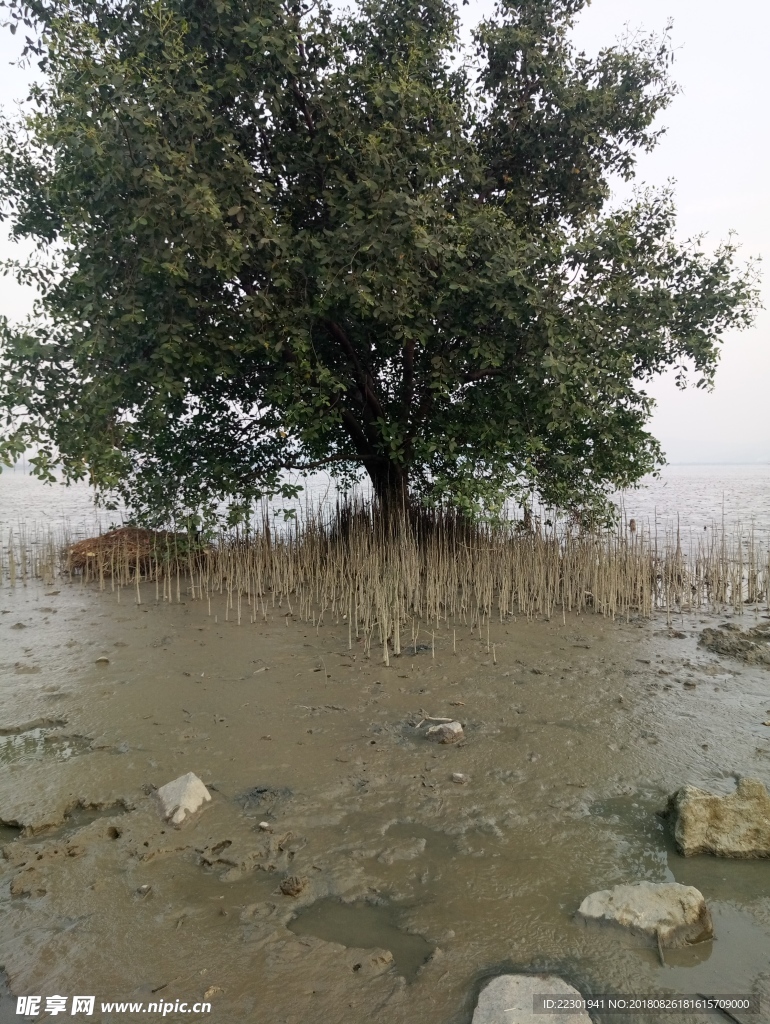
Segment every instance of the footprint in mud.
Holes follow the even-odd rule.
[[[235,798],[244,812],[258,814],[264,817],[273,814],[278,804],[291,798],[293,794],[292,790],[286,787],[277,788],[259,784],[239,794]]]
[[[409,982],[415,979],[420,969],[431,957],[435,948],[422,936],[406,932],[400,925],[399,908],[388,904],[344,903],[332,898],[324,898],[303,909],[288,924],[288,929],[300,936],[312,936],[327,942],[338,943],[352,949],[380,949],[390,952],[395,970]],[[364,965],[360,962],[352,963],[352,971],[360,971]]]
[[[41,673],[41,668],[36,665],[30,665],[20,662],[16,662],[14,666],[14,671],[16,675],[37,674]]]
[[[124,815],[133,809],[131,805],[122,799],[108,805],[93,805],[81,800],[65,812],[63,822],[58,826],[44,833],[44,839],[49,840],[69,837],[103,818],[113,818]],[[119,826],[113,826],[108,831],[109,837],[114,839],[120,837],[122,830]]]
[[[16,735],[37,729],[51,729],[62,728],[67,725],[67,719],[52,719],[42,718],[19,725],[14,726],[0,727],[0,737]]]

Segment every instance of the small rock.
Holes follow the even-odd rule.
[[[643,881],[596,892],[585,898],[576,913],[577,919],[585,924],[592,923],[622,927],[634,935],[645,937],[663,947],[676,948],[713,938],[713,925],[710,912],[700,891],[693,887],[674,883],[655,883]]]
[[[95,660],[95,664],[100,665],[105,665],[110,663],[108,658],[105,656],[101,656]]]
[[[298,897],[307,887],[309,883],[307,878],[296,876],[288,876],[280,883],[280,891],[285,895],[292,897]]]
[[[258,822],[258,828],[263,831],[272,833],[273,829],[269,822],[265,821]]]
[[[430,727],[426,732],[427,739],[444,744],[452,744],[464,738],[464,733],[462,725],[455,720],[454,722],[444,723]]]
[[[678,849],[685,857],[707,852],[716,856],[742,859],[770,857],[770,794],[759,779],[741,778],[734,793],[722,797],[689,785],[683,787],[669,798],[667,812],[673,819],[673,832]]]
[[[178,826],[189,816],[193,814],[207,802],[211,800],[210,794],[201,780],[194,773],[190,772],[166,784],[158,789],[156,794],[160,802],[163,816],[174,825]]]
[[[534,999],[539,996],[554,996],[560,999],[583,999],[580,992],[555,975],[503,975],[493,978],[481,992],[472,1020],[472,1024],[537,1024],[544,1022],[542,1012],[534,1013]],[[559,1024],[590,1024],[591,1018],[584,1009],[565,1013],[559,1012],[556,1018]]]
[[[462,785],[466,784],[470,781],[468,776],[462,773],[456,772],[451,774],[451,782]]]

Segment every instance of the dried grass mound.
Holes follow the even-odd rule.
[[[92,572],[109,576],[122,570],[139,568],[141,573],[148,570],[150,566],[174,557],[177,551],[186,551],[188,546],[187,535],[168,531],[154,531],[132,527],[122,527],[93,538],[84,539],[69,547],[65,553],[65,564],[71,572]]]

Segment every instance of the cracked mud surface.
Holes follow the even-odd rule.
[[[225,623],[223,603],[157,604],[148,588],[139,607],[131,597],[58,583],[58,595],[34,583],[0,595],[0,691],[0,843],[0,959],[12,994],[92,993],[103,999],[198,999],[212,989],[210,1022],[452,1024],[469,1022],[480,979],[507,966],[556,970],[585,991],[750,992],[766,973],[770,933],[770,864],[680,858],[656,813],[685,781],[727,791],[738,773],[770,780],[770,672],[699,648],[699,633],[723,620],[689,616],[630,624],[593,618],[491,624],[490,643],[458,625],[456,656],[452,652],[452,626],[436,629],[436,649],[408,650],[387,668],[349,648],[347,624],[329,620],[317,630],[268,606],[268,621]],[[713,911],[718,941],[670,954],[661,968],[655,949],[580,929],[571,918],[585,894],[640,878],[701,887]],[[208,785],[213,802],[178,831],[161,820],[152,790],[191,770]],[[424,717],[455,718],[464,726],[464,741],[447,747],[425,741]],[[399,931],[415,951],[410,969],[400,968]],[[363,931],[337,907],[340,901],[362,910]]]

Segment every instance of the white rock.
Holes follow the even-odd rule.
[[[535,1015],[533,1010],[535,996],[551,995],[561,999],[583,1000],[580,992],[555,975],[502,975],[495,978],[481,991],[471,1024],[542,1024],[550,1019],[560,1024],[590,1024],[591,1018],[585,1010],[577,1008],[572,1013],[560,1013],[554,1016],[544,1016],[542,1012]]]
[[[770,793],[759,779],[741,778],[734,793],[724,796],[716,795],[689,785],[685,786],[669,798],[668,813],[674,817],[674,836],[679,850],[685,857],[703,853],[732,858],[757,858],[770,857]]]
[[[187,817],[195,813],[202,805],[211,800],[210,794],[201,780],[194,773],[190,772],[158,788],[156,795],[160,802],[163,815],[171,823],[176,826],[180,825]]]
[[[456,772],[451,774],[451,782],[458,784],[467,784],[469,781],[469,777],[465,774]]]
[[[681,947],[713,938],[713,925],[710,912],[700,891],[693,887],[674,883],[655,883],[643,881],[593,893],[584,899],[575,915],[579,921],[621,927],[634,935],[644,937],[664,947]]]
[[[439,724],[431,727],[426,732],[426,737],[430,740],[445,744],[455,743],[464,737],[463,727],[458,721]]]

